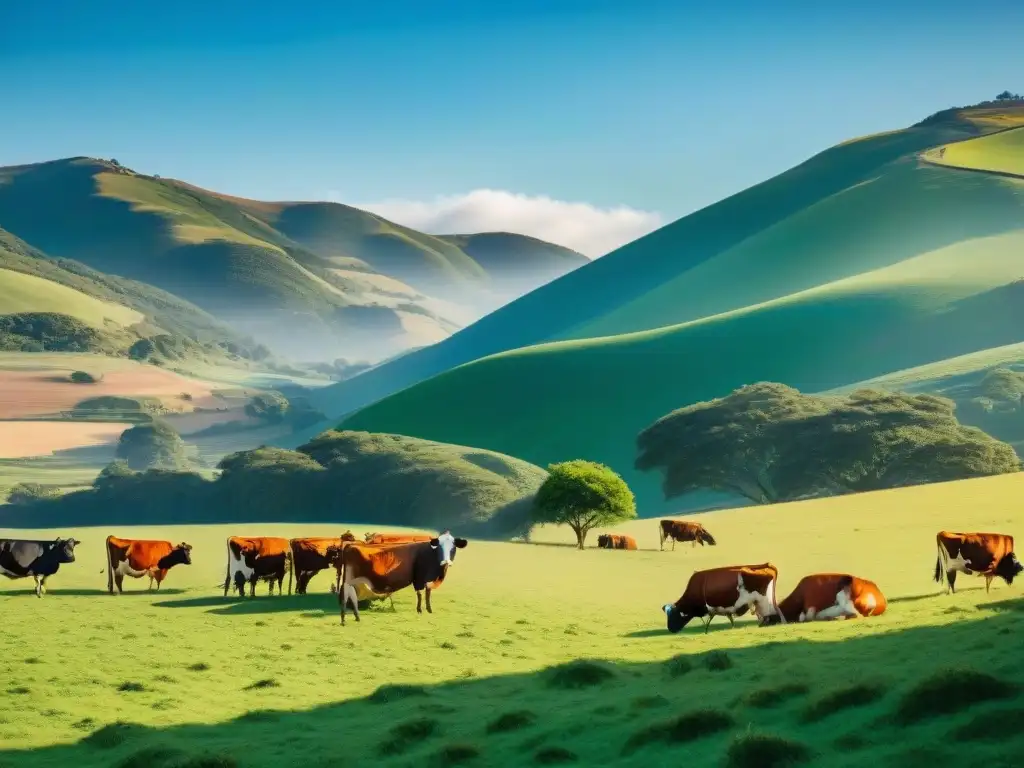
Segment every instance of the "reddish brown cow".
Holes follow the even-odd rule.
[[[340,551],[346,543],[355,541],[355,536],[351,531],[347,531],[339,537],[312,537],[291,539],[289,543],[292,556],[291,561],[295,577],[295,594],[306,594],[309,582],[318,572],[334,565],[340,556]],[[334,592],[334,582],[331,581],[331,591]]]
[[[942,531],[937,534],[938,555],[934,573],[934,581],[941,583],[943,570],[947,579],[946,593],[955,592],[956,573],[984,575],[987,593],[993,579],[999,576],[1009,585],[1024,568],[1018,560],[1014,551],[1014,537],[999,533],[966,533]]]
[[[795,623],[808,621],[840,619],[881,615],[887,609],[887,599],[874,582],[848,574],[834,573],[820,573],[805,576],[785,599],[778,603],[777,610],[762,619],[762,624]]]
[[[285,572],[292,574],[292,555],[288,539],[276,537],[229,537],[227,541],[227,571],[223,586],[225,598],[233,582],[240,596],[244,596],[244,587],[247,582],[250,587],[250,597],[255,596],[255,588],[257,580],[265,580],[269,582],[269,591],[272,596],[274,580],[278,582],[278,595],[282,594],[282,589]],[[291,578],[289,580],[289,595],[292,590]]]
[[[353,543],[345,546],[341,554],[342,567],[338,592],[341,624],[345,624],[346,606],[351,603],[356,620],[359,621],[358,601],[360,588],[371,597],[379,598],[388,597],[412,584],[417,596],[417,612],[422,613],[422,593],[425,589],[427,613],[432,613],[430,592],[441,585],[454,561],[457,550],[467,546],[467,540],[452,536],[447,530],[429,541],[389,545],[377,545]]]
[[[696,547],[699,542],[702,547],[706,544],[713,546],[717,545],[716,540],[700,523],[667,519],[661,519],[659,524],[660,547],[663,551],[664,540],[672,538],[672,548],[674,552],[676,542],[692,541],[692,547]]]
[[[597,544],[598,548],[633,550],[638,549],[635,539],[631,536],[618,534],[603,534],[598,537]]]
[[[177,564],[190,565],[192,547],[185,542],[175,545],[168,541],[124,539],[109,535],[105,542],[107,558],[108,592],[113,595],[115,583],[118,595],[123,592],[123,578],[127,576],[138,578],[149,576],[149,590],[153,589],[154,581],[158,591],[170,568]]]
[[[752,606],[757,617],[761,619],[775,611],[775,593],[778,573],[775,566],[767,562],[762,564],[729,566],[693,572],[683,594],[674,604],[666,604],[662,608],[667,618],[667,630],[676,634],[693,618],[706,616],[705,633],[716,615],[726,615],[734,627],[735,617],[744,615]]]

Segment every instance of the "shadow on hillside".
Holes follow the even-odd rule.
[[[970,716],[1020,696],[1024,679],[1024,659],[1016,650],[1024,620],[1024,600],[1005,600],[994,615],[947,625],[898,630],[840,641],[794,640],[787,627],[745,630],[763,635],[762,645],[689,654],[689,633],[668,640],[682,655],[664,662],[630,663],[579,661],[531,673],[458,680],[431,686],[387,684],[365,698],[334,702],[303,711],[272,710],[292,688],[309,685],[308,680],[244,675],[232,682],[253,711],[228,722],[161,727],[87,721],[85,727],[98,728],[77,742],[36,749],[0,751],[0,765],[47,766],[239,765],[245,768],[267,768],[278,765],[327,766],[381,764],[424,765],[465,763],[501,766],[549,762],[538,754],[559,755],[579,764],[613,764],[631,742],[637,749],[635,765],[676,763],[686,748],[719,761],[733,741],[750,729],[785,736],[784,750],[807,750],[825,765],[857,752],[860,760],[895,766],[915,750],[932,749],[937,739],[968,740],[972,764],[1009,765],[1005,757],[1018,753],[1024,732],[1010,728],[998,739],[970,742]],[[966,676],[974,675],[974,691],[1003,686],[988,702],[959,695]],[[695,720],[696,734],[665,720],[697,709],[714,713]],[[416,664],[453,666],[451,650],[439,658],[421,657]],[[336,637],[358,641],[358,628],[330,630]]]

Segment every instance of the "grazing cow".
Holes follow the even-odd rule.
[[[149,576],[149,590],[153,590],[154,581],[158,591],[170,568],[177,564],[191,565],[191,545],[183,542],[175,546],[168,541],[123,539],[108,535],[105,543],[107,556],[108,592],[113,595],[115,583],[118,594],[123,593],[123,577],[128,576],[138,579],[145,575]]]
[[[392,533],[366,533],[364,536],[365,543],[376,545],[381,545],[410,543],[430,541],[434,538],[430,535],[418,534]]]
[[[994,577],[1001,577],[1009,585],[1024,568],[1014,553],[1014,540],[1012,536],[998,533],[965,533],[942,531],[937,534],[938,557],[935,565],[934,580],[941,583],[941,577],[944,569],[947,579],[946,593],[955,592],[956,572],[961,572],[967,575],[975,574],[984,576],[987,594]]]
[[[75,538],[62,539],[58,538],[52,541],[23,540],[15,539],[0,539],[0,574],[10,579],[24,578],[30,576],[34,579],[36,596],[41,598],[45,590],[45,583],[47,578],[57,573],[60,565],[75,562],[74,547],[80,543]]]
[[[833,573],[820,573],[805,576],[785,599],[778,603],[777,610],[762,618],[762,625],[791,623],[873,616],[881,615],[887,609],[887,599],[874,582],[847,574]]]
[[[598,537],[597,544],[598,548],[636,550],[638,548],[635,540],[632,536],[617,534],[603,534]]]
[[[225,598],[233,582],[240,597],[244,597],[244,587],[247,582],[250,588],[250,597],[254,597],[257,580],[266,580],[269,584],[269,594],[273,595],[273,583],[277,581],[279,595],[283,593],[283,582],[286,571],[289,575],[289,595],[292,590],[291,576],[292,572],[292,553],[288,539],[276,537],[229,537],[227,541],[227,571],[223,586]]]
[[[683,594],[674,604],[666,604],[662,608],[667,618],[668,632],[678,633],[695,617],[708,617],[705,626],[705,633],[716,615],[726,615],[734,627],[735,617],[744,615],[752,605],[759,620],[775,611],[775,593],[778,573],[775,566],[768,562],[756,565],[728,566],[693,572]]]
[[[319,572],[335,564],[342,548],[346,543],[355,541],[355,537],[350,530],[338,537],[295,538],[289,541],[295,578],[295,594],[306,594],[309,582]],[[333,591],[334,581],[331,585]]]
[[[440,587],[453,563],[458,549],[465,548],[468,543],[465,539],[455,537],[446,530],[427,541],[388,545],[348,544],[342,551],[338,595],[341,623],[345,624],[346,605],[351,602],[355,619],[359,622],[358,597],[357,589],[362,588],[373,597],[389,597],[394,593],[412,584],[417,596],[417,612],[422,613],[422,591],[426,592],[426,608],[428,613],[432,613],[430,596],[431,590]]]
[[[672,548],[674,552],[676,542],[692,541],[692,547],[696,547],[699,542],[702,547],[706,544],[713,546],[717,545],[716,540],[700,523],[667,519],[661,519],[659,523],[660,549],[663,550],[664,541],[668,538],[672,538]]]

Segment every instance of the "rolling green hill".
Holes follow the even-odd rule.
[[[81,157],[0,169],[0,225],[50,256],[75,259],[98,271],[148,283],[177,295],[292,358],[329,361],[339,358],[379,360],[407,349],[441,340],[463,325],[506,301],[500,272],[493,275],[458,246],[446,240],[405,228],[363,211],[332,203],[266,203],[221,195],[178,181],[143,175],[111,161]],[[517,247],[564,271],[571,267],[558,248],[540,249],[527,237]],[[516,283],[517,294],[551,277],[550,268],[536,280]]]
[[[395,432],[496,450],[538,464],[578,457],[609,463],[633,485],[643,515],[663,511],[657,478],[634,471],[636,433],[674,408],[723,395],[741,385],[763,380],[780,381],[804,391],[822,391],[897,371],[1024,340],[1024,270],[1019,259],[1024,243],[1024,182],[993,174],[972,173],[923,162],[917,153],[991,130],[990,124],[971,125],[969,109],[950,119],[844,143],[773,179],[680,220],[526,296],[432,349],[414,354],[321,393],[319,408],[341,414],[387,394],[391,395],[343,419],[343,428]],[[1007,108],[1013,120],[1024,115],[1023,106]]]

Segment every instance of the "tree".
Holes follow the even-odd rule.
[[[117,459],[104,467],[93,481],[93,488],[97,490],[110,490],[116,487],[119,483],[125,479],[134,477],[136,473],[132,470],[124,459]]]
[[[538,490],[533,505],[534,523],[567,524],[576,535],[578,548],[583,549],[587,533],[594,528],[637,517],[634,495],[622,478],[605,465],[583,460],[574,460],[550,465],[548,469],[549,475]]]
[[[254,395],[246,405],[244,411],[248,416],[271,423],[277,423],[283,421],[289,410],[289,401],[283,394],[274,391]]]
[[[56,487],[32,482],[23,482],[17,484],[10,489],[8,496],[7,503],[14,505],[28,505],[42,500],[59,498],[61,494],[60,489]]]
[[[143,470],[153,468],[175,469],[185,467],[188,463],[185,444],[177,433],[169,426],[162,422],[155,421],[149,424],[139,425],[124,431],[121,435],[115,453],[116,458],[123,459],[132,470]]]
[[[1020,470],[1020,461],[1011,446],[957,420],[953,401],[943,397],[861,390],[846,396],[809,396],[781,384],[761,383],[740,388],[725,397],[673,411],[640,433],[635,467],[641,471],[662,470],[665,499],[702,489],[737,494],[760,504],[1006,473]]]
[[[98,383],[96,377],[89,373],[84,371],[75,371],[70,374],[70,381],[74,383],[87,384]]]

